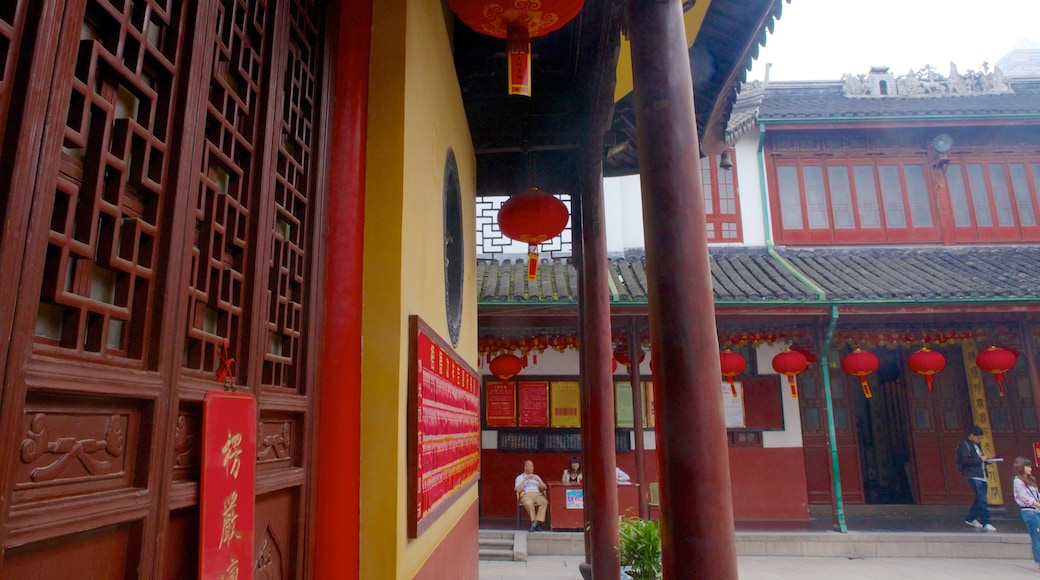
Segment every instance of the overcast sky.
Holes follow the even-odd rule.
[[[838,80],[843,73],[865,74],[873,66],[889,66],[892,73],[902,75],[930,64],[942,75],[948,74],[950,61],[956,62],[960,74],[970,69],[979,70],[984,61],[992,65],[1024,40],[1040,43],[1040,0],[872,0],[865,2],[850,0],[792,0],[791,4],[784,4],[782,14],[749,74],[749,79],[763,79],[767,61],[772,63],[770,80]]]

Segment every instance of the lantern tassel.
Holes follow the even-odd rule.
[[[862,387],[864,394],[865,398],[869,399],[872,398],[872,392],[866,377],[865,375],[860,377],[860,383]]]
[[[934,376],[930,374],[925,376],[926,383],[930,394],[932,394],[933,390]]]
[[[735,388],[735,384],[733,378],[733,376],[729,376],[728,379],[729,384],[731,388],[731,394],[733,398],[737,397],[737,392]]]
[[[795,375],[788,375],[790,389],[792,398],[798,398],[797,386],[796,382]]]
[[[531,63],[529,30],[526,25],[517,23],[510,23],[507,28],[507,36],[506,40],[508,59],[508,94],[515,95],[531,96],[531,80],[530,73]]]
[[[1004,397],[1005,395],[1004,377],[1004,373],[1000,373],[995,375],[995,377],[998,387],[1000,397]]]
[[[537,280],[537,273],[539,258],[538,249],[538,245],[529,245],[528,256],[528,280]]]

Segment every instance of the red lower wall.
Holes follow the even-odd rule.
[[[479,524],[478,507],[475,503],[463,516],[458,523],[441,542],[414,577],[417,580],[439,580],[448,578],[463,580],[477,580],[479,576],[478,546],[479,542]]]
[[[735,520],[784,520],[797,521],[809,519],[805,465],[801,448],[778,448],[734,447],[729,450]],[[516,502],[512,482],[522,470],[524,460],[531,459],[535,464],[535,472],[547,481],[558,480],[566,467],[571,454],[547,453],[502,453],[495,450],[483,450],[481,456],[480,516],[486,518],[514,518],[516,513]],[[652,451],[644,455],[645,483],[658,481],[657,454]],[[617,456],[617,465],[635,479],[635,454],[625,453]]]

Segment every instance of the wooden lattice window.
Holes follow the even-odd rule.
[[[224,338],[229,340],[239,373],[244,377],[248,372],[247,361],[240,355],[241,339],[246,335],[244,298],[251,289],[246,288],[247,270],[257,250],[251,244],[256,226],[253,222],[259,201],[263,160],[256,157],[264,136],[260,128],[263,114],[262,84],[266,63],[266,9],[263,0],[225,0],[219,4],[216,27],[210,37],[215,54],[209,86],[205,144],[203,148],[197,202],[194,208],[195,235],[189,284],[189,316],[183,365],[188,369],[209,372],[218,364],[218,349]]]
[[[154,281],[167,174],[169,137],[179,26],[161,2],[143,0],[131,3],[88,0],[65,123],[59,172],[54,199],[36,329],[37,342],[79,352],[86,356],[101,356],[142,363],[156,290]]]
[[[311,201],[315,184],[315,125],[318,121],[318,83],[315,77],[321,66],[321,56],[318,26],[319,11],[314,1],[301,1],[294,4],[297,9],[290,10],[290,32],[287,68],[283,80],[283,105],[278,126],[279,135],[274,192],[274,230],[268,272],[266,329],[268,338],[268,348],[264,354],[262,384],[297,389],[303,386],[304,297],[307,293],[305,265],[309,263],[307,252],[311,231]]]

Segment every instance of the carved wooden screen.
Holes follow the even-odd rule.
[[[198,477],[201,401],[214,388],[219,346],[228,340],[238,388],[254,393],[258,403],[257,485],[254,571],[258,577],[296,577],[303,573],[304,536],[315,365],[306,345],[314,343],[318,268],[315,240],[324,184],[320,128],[324,126],[325,3],[313,0],[9,0],[0,7],[0,184],[6,228],[0,258],[6,280],[0,288],[0,330],[13,338],[3,346],[3,406],[0,412],[1,577],[64,578],[73,569],[82,577],[195,577],[198,536]]]

